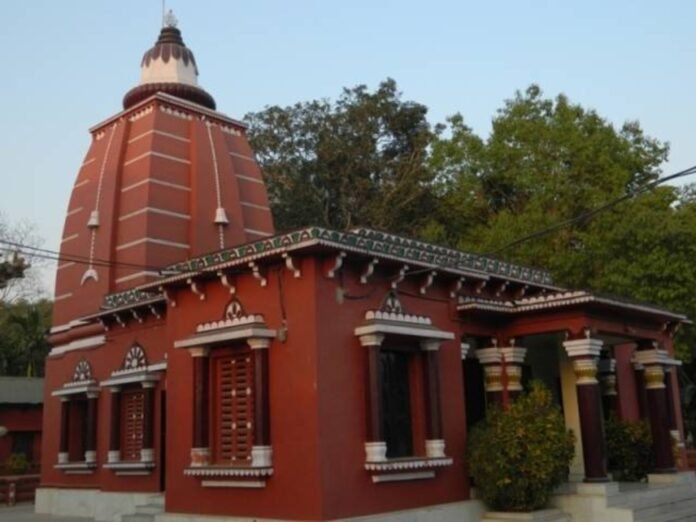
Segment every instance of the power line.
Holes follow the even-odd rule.
[[[696,174],[696,165],[671,175],[660,178],[634,190],[627,192],[621,196],[589,211],[584,212],[577,216],[565,220],[522,237],[492,251],[484,255],[495,255],[502,251],[533,239],[539,238],[578,222],[590,219],[604,211],[608,210],[629,199],[653,189],[659,185],[678,178]]]

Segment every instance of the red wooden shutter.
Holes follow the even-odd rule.
[[[141,453],[143,438],[144,391],[141,389],[123,391],[121,401],[122,414],[121,425],[122,429],[121,438],[121,457],[123,461],[139,461],[141,458]]]
[[[215,414],[216,424],[216,443],[215,460],[217,464],[236,465],[242,465],[249,464],[251,460],[251,449],[253,442],[253,400],[252,395],[253,379],[252,358],[249,350],[234,350],[231,354],[217,358],[215,362],[217,406]]]

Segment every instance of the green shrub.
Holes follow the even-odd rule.
[[[567,477],[568,467],[574,455],[574,437],[571,431],[566,429],[564,419],[559,409],[552,402],[552,395],[540,382],[533,382],[529,394],[520,397],[512,403],[507,412],[495,407],[487,412],[486,419],[474,427],[470,435],[468,447],[468,460],[478,493],[489,508],[502,511],[529,511],[545,508],[552,492]]]
[[[7,473],[12,474],[22,474],[26,472],[29,467],[29,462],[24,453],[11,453],[3,465]]]
[[[605,433],[607,445],[608,467],[616,481],[640,481],[646,479],[649,472],[652,468],[653,463],[652,444],[652,438],[650,430],[646,422],[632,422],[620,421],[612,413],[605,425]]]

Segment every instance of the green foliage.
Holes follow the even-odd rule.
[[[25,473],[28,469],[30,465],[29,461],[24,453],[12,453],[6,460],[3,466],[6,473],[12,475],[17,474],[21,474]]]
[[[605,424],[605,436],[607,445],[608,461],[608,468],[612,472],[614,480],[625,481],[642,481],[647,479],[647,475],[652,468],[653,461],[651,432],[646,422],[630,422],[620,421],[613,414]]]
[[[33,376],[43,376],[44,360],[50,348],[46,336],[51,320],[51,305],[49,301],[42,300],[34,303],[19,301],[13,304],[0,302],[0,375]]]
[[[574,436],[566,427],[559,409],[553,404],[550,391],[538,382],[533,382],[529,393],[515,400],[506,412],[495,407],[487,413],[486,418],[472,430],[468,445],[468,460],[472,476],[484,502],[492,509],[506,511],[530,511],[546,507],[551,493],[565,478],[574,453]]]
[[[320,225],[338,229],[366,226],[402,233],[411,233],[427,221],[427,216],[434,206],[434,199],[429,186],[433,176],[426,163],[427,150],[434,136],[426,117],[426,106],[403,100],[394,80],[385,80],[375,92],[369,92],[365,85],[344,90],[338,101],[315,100],[284,108],[273,106],[246,116],[250,126],[247,134],[264,173],[277,229],[284,230],[310,225]]]

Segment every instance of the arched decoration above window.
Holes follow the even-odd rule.
[[[127,352],[122,365],[122,370],[132,370],[145,369],[147,366],[147,359],[144,349],[138,344],[134,344]]]
[[[245,315],[244,309],[242,304],[237,298],[233,298],[226,307],[224,315],[224,319],[230,321],[234,320],[239,319]]]
[[[52,392],[52,396],[68,396],[80,394],[98,394],[99,388],[94,378],[91,365],[86,359],[81,359],[75,366],[71,380]]]
[[[77,364],[75,368],[72,381],[76,383],[79,382],[87,382],[93,380],[91,366],[87,360],[81,359]]]
[[[399,314],[403,314],[404,310],[396,292],[394,290],[390,290],[385,298],[381,308],[381,311],[389,313]]]

